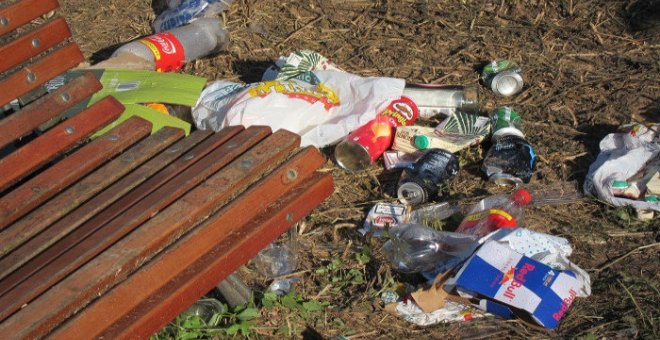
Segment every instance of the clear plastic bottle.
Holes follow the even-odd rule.
[[[153,26],[155,32],[160,32],[169,30],[178,27],[202,17],[211,17],[227,9],[232,4],[233,0],[168,0],[167,3],[168,8],[159,15],[154,21]]]
[[[223,28],[219,20],[214,18],[201,18],[187,25],[175,28],[169,31],[159,33],[125,44],[114,52],[111,58],[118,58],[122,53],[136,56],[152,64],[154,70],[167,72],[179,70],[185,63],[208,55],[225,47],[229,39],[227,30]]]

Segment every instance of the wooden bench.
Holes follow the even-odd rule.
[[[0,120],[0,148],[13,145],[15,149],[0,160],[0,334],[14,338],[145,338],[156,332],[322,202],[333,190],[332,175],[316,172],[326,161],[316,148],[299,149],[299,136],[283,130],[272,133],[268,127],[230,127],[216,133],[196,130],[184,139],[184,131],[166,127],[151,135],[151,123],[135,116],[90,142],[89,136],[117,118],[123,111],[123,105],[110,96],[39,134],[34,131],[102,88],[93,74],[86,74]],[[22,0],[0,4],[0,107],[42,86],[45,82],[84,61],[78,46],[68,41],[71,33],[61,17],[36,25],[34,20],[59,7],[56,0]]]

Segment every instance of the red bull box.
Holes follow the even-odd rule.
[[[531,320],[546,328],[555,329],[577,295],[581,285],[573,272],[556,270],[542,263],[520,254],[503,244],[493,241],[488,241],[472,256],[453,278],[448,281],[445,287],[450,288],[454,286],[459,294],[479,301],[478,307],[488,312],[506,318],[511,318],[515,315],[524,320]]]

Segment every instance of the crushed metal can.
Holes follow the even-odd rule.
[[[498,95],[507,96],[511,96],[521,91],[524,85],[521,70],[516,64],[506,59],[495,60],[485,66],[482,72],[482,79],[485,85]]]
[[[404,169],[398,183],[397,196],[402,203],[412,205],[418,205],[426,202],[437,195],[440,185],[444,182],[456,176],[459,170],[459,163],[457,157],[452,153],[443,149],[428,149],[420,159],[414,163],[412,167],[408,169]]]

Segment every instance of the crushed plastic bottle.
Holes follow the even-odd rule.
[[[149,64],[151,69],[166,72],[180,70],[186,62],[201,58],[221,49],[227,45],[229,39],[227,30],[223,27],[218,19],[210,18],[201,18],[187,25],[175,28],[169,31],[159,33],[125,44],[115,51],[109,60],[119,58],[124,58],[130,60],[137,58],[142,60]]]
[[[154,31],[157,33],[169,30],[186,24],[199,18],[206,17],[211,17],[226,10],[232,4],[233,0],[180,0],[176,1],[168,1],[168,8],[159,15],[155,20],[153,24]]]
[[[383,251],[395,270],[405,273],[412,273],[447,270],[454,267],[471,254],[478,245],[477,238],[469,235],[435,230],[419,224],[405,224],[391,230],[391,238],[383,246]]]
[[[258,253],[256,257],[252,260],[258,272],[262,275],[268,278],[275,278],[267,290],[274,292],[279,295],[283,295],[288,293],[292,290],[294,285],[298,280],[298,278],[279,278],[277,277],[292,273],[297,267],[295,231],[298,228],[292,227],[288,232],[287,240],[283,242],[274,242],[269,245]]]

